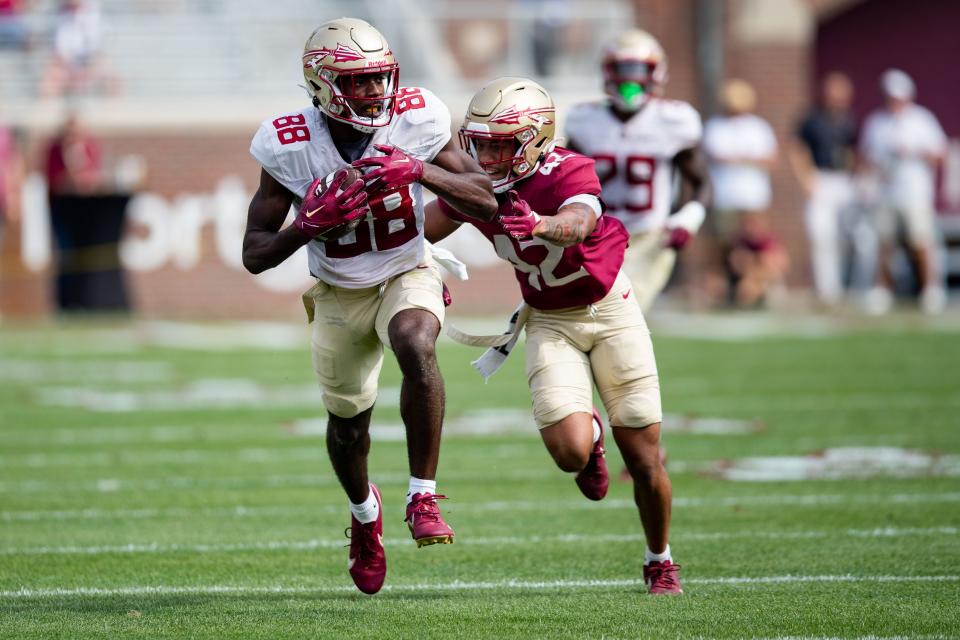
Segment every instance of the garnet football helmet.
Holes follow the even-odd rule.
[[[644,105],[667,81],[667,60],[665,52],[657,40],[650,34],[641,30],[631,30],[621,34],[605,48],[602,65],[603,69],[606,93],[610,96],[617,108],[625,112],[634,112]]]
[[[486,166],[508,162],[511,168],[504,177],[493,181],[494,193],[502,193],[508,190],[512,184],[530,175],[536,171],[544,154],[554,146],[555,124],[555,108],[553,100],[544,88],[532,80],[516,77],[503,77],[489,83],[471,98],[460,134],[461,144],[469,154],[479,161],[476,145],[477,140],[512,140],[515,144],[515,151],[510,159],[480,164]]]
[[[308,92],[312,95],[314,104],[329,117],[348,124],[366,133],[389,124],[394,112],[394,97],[399,83],[399,67],[385,39],[379,31],[363,20],[348,18],[340,18],[320,25],[308,38],[303,53],[303,72]],[[355,82],[361,75],[384,74],[384,95],[375,97],[358,96],[354,88]]]

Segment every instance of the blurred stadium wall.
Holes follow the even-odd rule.
[[[952,138],[960,137],[960,88],[951,65],[960,57],[960,41],[953,32],[960,21],[960,4],[950,0],[494,0],[481,3],[452,0],[325,2],[307,0],[100,0],[104,69],[115,82],[116,96],[91,92],[59,98],[40,98],[40,82],[51,59],[58,1],[27,0],[22,18],[32,39],[29,48],[0,48],[0,122],[22,133],[30,175],[24,187],[24,221],[7,229],[0,257],[0,313],[35,317],[51,311],[51,246],[41,166],[43,147],[67,113],[77,113],[104,145],[110,174],[120,186],[143,179],[128,209],[128,224],[121,251],[135,311],[146,316],[298,318],[300,293],[309,283],[303,256],[255,279],[241,268],[240,246],[247,205],[260,169],[246,151],[260,120],[307,104],[298,67],[302,44],[314,25],[344,14],[368,19],[384,32],[400,60],[402,84],[428,86],[448,103],[456,125],[472,92],[489,78],[506,74],[535,76],[553,92],[561,113],[572,103],[602,95],[598,62],[601,45],[620,29],[635,25],[653,32],[663,43],[670,58],[669,96],[693,102],[707,116],[715,106],[714,91],[723,77],[742,77],[754,84],[760,97],[758,113],[772,122],[783,147],[810,98],[818,76],[834,68],[850,72],[858,88],[856,110],[861,115],[881,102],[876,80],[883,68],[899,65],[918,79],[920,103],[934,109]],[[491,314],[511,307],[516,297],[511,274],[477,238],[464,238],[454,248],[472,265],[471,283],[452,283],[458,314]],[[802,195],[784,160],[774,175],[774,220],[793,257],[791,285],[804,288],[808,281],[807,253],[801,215]],[[958,162],[944,186],[943,208],[960,212]]]

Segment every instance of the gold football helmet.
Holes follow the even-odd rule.
[[[665,52],[657,40],[650,34],[641,30],[631,30],[621,34],[605,48],[602,64],[606,91],[618,109],[627,112],[638,111],[667,81],[667,60]]]
[[[490,82],[474,95],[470,102],[460,133],[461,144],[471,156],[480,161],[477,151],[477,141],[486,140],[495,141],[510,140],[514,142],[515,148],[511,158],[494,162],[481,162],[481,166],[498,165],[508,161],[510,169],[503,178],[493,180],[493,186],[496,193],[503,193],[514,183],[530,175],[536,171],[544,154],[552,148],[556,125],[555,108],[553,100],[544,88],[534,81],[518,77],[503,77]]]
[[[312,95],[314,104],[331,118],[346,123],[363,132],[370,133],[376,128],[389,125],[394,112],[394,98],[399,83],[399,67],[385,39],[379,31],[363,20],[348,18],[340,18],[320,25],[308,38],[303,53],[303,72],[308,92]],[[358,95],[354,88],[360,76],[383,74],[384,92],[382,96],[370,97]]]

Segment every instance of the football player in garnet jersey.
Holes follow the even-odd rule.
[[[585,496],[595,501],[604,498],[609,482],[605,460],[603,427],[592,405],[593,386],[597,388],[610,417],[613,434],[634,481],[635,495],[648,544],[644,575],[652,593],[681,593],[677,564],[673,564],[668,543],[672,485],[659,457],[661,411],[658,376],[650,336],[631,284],[621,268],[628,235],[621,222],[602,212],[599,184],[592,159],[554,145],[556,113],[552,99],[540,85],[524,78],[501,78],[488,84],[472,98],[460,133],[462,144],[492,178],[500,207],[497,218],[486,222],[466,216],[442,196],[427,206],[426,237],[432,241],[446,237],[464,222],[472,223],[492,243],[498,255],[513,264],[525,305],[520,311],[517,324],[526,327],[526,366],[535,419],[545,446],[561,470],[576,473],[576,483]]]
[[[565,126],[569,147],[594,159],[608,213],[621,221],[631,235],[623,264],[642,309],[647,310],[667,282],[679,252],[699,229],[704,219],[709,187],[704,159],[699,149],[702,127],[700,116],[692,106],[684,102],[664,99],[661,95],[667,76],[667,61],[664,51],[654,37],[644,31],[634,30],[621,34],[606,49],[602,65],[607,99],[601,102],[579,104],[571,109]],[[674,198],[674,175],[680,176],[680,194]]]
[[[349,571],[360,591],[374,594],[382,586],[386,571],[379,490],[368,482],[369,423],[376,396],[384,344],[393,350],[402,372],[401,415],[406,426],[410,477],[405,518],[418,545],[453,542],[453,532],[440,515],[435,481],[445,392],[435,356],[435,344],[444,316],[441,278],[423,236],[423,186],[444,197],[461,215],[489,221],[498,209],[488,176],[451,139],[449,110],[427,89],[398,86],[398,65],[383,35],[363,20],[343,18],[322,24],[309,37],[303,55],[303,73],[313,105],[263,121],[252,142],[251,153],[262,166],[259,188],[250,204],[243,248],[243,263],[253,274],[274,267],[306,244],[311,272],[318,282],[303,297],[312,328],[312,356],[328,415],[327,444],[332,466],[349,499],[351,515]],[[352,163],[366,175],[341,191]],[[281,229],[292,204],[300,210],[293,224]],[[327,184],[323,178],[337,171]]]

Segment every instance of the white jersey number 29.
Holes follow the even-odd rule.
[[[494,235],[494,244],[497,255],[513,264],[516,270],[527,273],[530,285],[538,291],[542,291],[544,285],[548,287],[558,287],[590,274],[582,265],[578,271],[559,278],[553,275],[553,270],[558,266],[564,251],[564,247],[558,246],[539,239],[535,239],[526,243],[531,245],[536,244],[544,246],[547,250],[547,256],[537,265],[532,265],[520,259],[509,237],[504,235]]]
[[[627,156],[623,161],[623,166],[618,169],[618,160],[616,156],[609,154],[596,154],[592,156],[595,162],[595,170],[602,186],[614,178],[622,171],[627,189],[626,202],[616,202],[606,191],[604,197],[609,207],[615,210],[624,209],[633,214],[642,214],[648,212],[654,205],[654,180],[656,168],[656,159],[652,157],[636,155]]]

